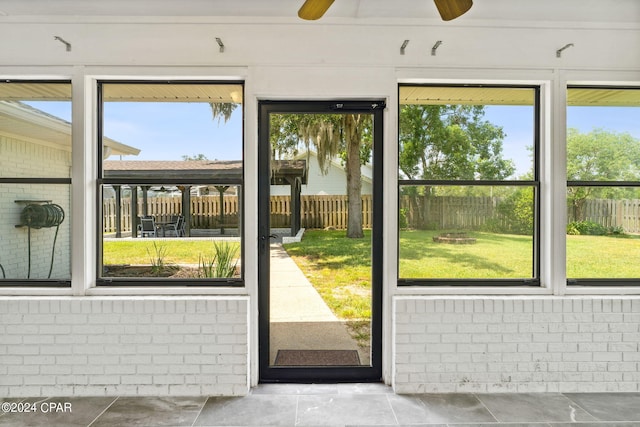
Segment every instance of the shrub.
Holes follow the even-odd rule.
[[[572,235],[605,235],[609,233],[606,227],[602,225],[592,221],[574,221],[567,224],[567,234]]]

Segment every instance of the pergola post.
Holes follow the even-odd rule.
[[[290,197],[291,205],[290,214],[291,236],[295,236],[297,234],[301,227],[301,180],[299,177],[295,177],[291,178],[287,177],[287,181],[289,182],[290,186]]]
[[[121,201],[121,185],[115,185],[113,186],[115,193],[115,227],[116,231],[115,236],[117,238],[122,238],[121,217],[121,208],[122,210]]]
[[[138,193],[137,195],[138,187],[136,186],[131,186],[131,207],[130,211],[131,219],[131,232],[132,238],[137,238],[138,216]]]

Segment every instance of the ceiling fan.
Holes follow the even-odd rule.
[[[441,17],[445,22],[456,18],[467,12],[473,6],[473,0],[434,0],[435,3]],[[333,4],[334,0],[306,0],[298,12],[299,17],[306,20],[316,20],[322,17],[332,4]]]

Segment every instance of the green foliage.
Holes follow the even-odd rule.
[[[214,252],[211,256],[206,257],[201,254],[199,256],[199,260],[198,277],[203,278],[229,278],[235,275],[238,260],[237,256],[238,246],[225,241],[217,242],[214,242]]]
[[[502,157],[502,144],[505,135],[501,127],[496,126],[483,119],[484,113],[484,106],[456,105],[403,105],[400,112],[399,135],[399,167],[402,174],[409,179],[477,179],[500,180],[512,175],[516,171],[513,162]]]
[[[503,199],[497,207],[498,211],[504,220],[504,224],[501,229],[493,230],[492,231],[511,234],[532,235],[533,231],[534,212],[533,191],[532,187],[527,187],[518,189],[507,197]]]
[[[153,243],[153,255],[149,247],[145,248],[149,256],[152,268],[152,274],[156,276],[160,276],[165,268],[165,260],[167,253],[167,247],[163,244],[158,244],[155,240]]]
[[[628,133],[621,133],[600,129],[595,129],[588,133],[581,133],[576,129],[568,129],[567,136],[567,179],[571,181],[640,181],[640,140],[634,138]],[[593,198],[618,198],[627,197],[633,192],[628,189],[612,187],[568,187],[568,200],[572,217],[577,221],[585,219],[584,212],[584,206],[587,200]]]
[[[567,224],[567,235],[589,235],[593,236],[614,235],[625,235],[624,230],[621,226],[607,227],[592,221],[572,221]]]
[[[182,155],[182,159],[185,161],[197,161],[208,160],[207,156],[201,153],[191,156],[187,155]]]

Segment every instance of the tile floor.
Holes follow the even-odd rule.
[[[3,403],[14,404],[37,409],[34,413],[0,412],[0,426],[68,427],[205,426],[356,426],[504,427],[558,427],[565,426],[594,427],[621,427],[640,426],[640,393],[598,393],[576,394],[571,393],[511,394],[446,394],[396,395],[390,388],[380,384],[329,384],[325,385],[269,384],[257,387],[247,396],[238,398],[224,397],[87,397],[35,399],[0,399]]]

